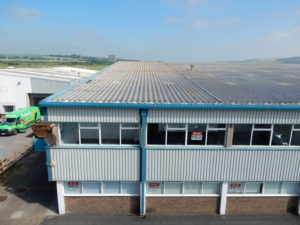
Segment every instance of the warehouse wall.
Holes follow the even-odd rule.
[[[204,149],[187,150],[183,149],[147,149],[147,180],[150,181],[300,181],[300,176],[299,172],[300,168],[300,149],[285,149],[281,150],[269,149],[225,149],[209,149]]]

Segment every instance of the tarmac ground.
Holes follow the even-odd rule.
[[[246,216],[242,215],[238,216],[174,216],[147,216],[143,218],[136,216],[96,215],[68,215],[51,217],[47,217],[40,225],[300,225],[300,219],[297,215],[286,214],[284,215],[250,215]]]

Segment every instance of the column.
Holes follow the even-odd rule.
[[[63,182],[56,182],[57,194],[58,209],[58,213],[61,214],[65,214],[65,209],[64,192],[64,187]]]
[[[220,207],[220,215],[225,215],[226,213],[226,208],[227,198],[228,186],[228,182],[223,182],[221,188],[221,192]]]

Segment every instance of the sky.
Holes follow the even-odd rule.
[[[188,62],[203,62],[233,60],[242,60],[254,58],[274,58],[300,56],[300,0],[294,0],[113,0],[107,1],[89,0],[1,0],[0,9],[0,54],[23,54],[27,53],[40,54],[77,54],[89,56],[105,56],[113,54],[120,58],[150,61]]]

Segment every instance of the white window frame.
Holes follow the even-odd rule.
[[[261,124],[252,124],[252,129],[251,133],[250,146],[256,146],[254,147],[263,146],[271,146],[273,133],[274,124],[265,124],[267,125],[271,125],[271,128],[255,128],[255,125],[263,125]],[[253,140],[253,133],[256,131],[269,131],[270,133],[269,144],[267,145],[254,145],[252,144]]]
[[[200,193],[198,194],[185,194],[185,183],[187,182],[153,182],[149,181],[145,184],[148,185],[148,183],[160,183],[162,186],[162,194],[151,194],[146,191],[145,195],[149,197],[216,197],[220,196],[220,192],[219,194],[203,194],[203,182],[194,181],[200,183]],[[181,194],[166,194],[165,191],[165,183],[181,183]],[[216,183],[220,184],[222,182],[206,182],[209,183]],[[191,182],[193,182],[192,180]]]
[[[227,193],[227,196],[230,197],[295,197],[300,196],[300,194],[283,194],[283,185],[286,183],[298,183],[300,189],[300,183],[298,182],[280,182],[280,194],[265,194],[265,183],[270,183],[268,182],[235,182],[238,183],[243,183],[244,185],[244,189],[242,194]],[[256,194],[246,194],[245,191],[247,183],[260,183],[263,185],[262,188],[262,193]],[[228,182],[231,183],[236,183],[234,182]]]
[[[291,145],[292,140],[292,136],[294,133],[294,131],[299,132],[300,132],[300,128],[295,128],[295,125],[300,125],[298,124],[293,124],[291,131],[290,139],[289,142],[289,146],[300,146],[298,145]]]
[[[122,191],[122,183],[134,183],[138,185],[139,188],[139,182],[133,181],[134,182],[126,181],[123,182],[119,181],[88,181],[84,182],[80,181],[74,181],[79,183],[80,194],[69,194],[65,193],[65,189],[64,192],[63,190],[64,196],[68,197],[69,195],[69,197],[73,196],[71,197],[95,196],[131,196],[138,196],[141,194],[123,194]],[[83,193],[83,183],[98,183],[101,185],[100,188],[101,193],[95,194],[89,194]],[[103,182],[117,182],[119,187],[119,193],[117,194],[104,194],[103,189]],[[70,181],[66,181],[63,183],[67,183]]]
[[[63,144],[61,136],[61,127],[63,123],[68,123],[66,122],[62,122],[58,123],[60,135],[59,133],[59,143],[62,143],[59,145],[66,146],[108,146],[106,147],[113,146],[138,146],[140,145],[138,144],[121,144],[122,136],[122,130],[140,130],[140,124],[138,123],[134,123],[139,125],[136,127],[123,127],[122,124],[129,124],[127,123],[113,123],[119,125],[119,143],[117,144],[102,144],[102,128],[101,124],[105,124],[104,123],[94,123],[97,124],[99,125],[96,127],[91,127],[81,126],[82,123],[93,123],[95,122],[74,122],[77,124],[78,136],[78,144],[72,143],[74,144]],[[82,144],[81,141],[81,135],[80,131],[81,129],[84,130],[98,130],[99,134],[99,144]],[[140,141],[140,133],[139,135],[139,142],[140,144],[141,139]]]

